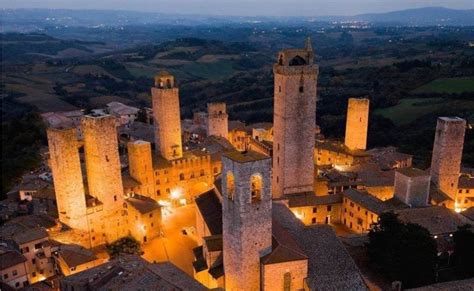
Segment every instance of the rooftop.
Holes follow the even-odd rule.
[[[471,177],[467,175],[461,175],[459,178],[458,188],[467,189],[474,189],[474,177]]]
[[[44,228],[34,228],[24,232],[16,233],[13,235],[12,239],[19,245],[38,240],[48,239],[48,234]]]
[[[215,251],[222,251],[223,249],[223,244],[222,235],[220,234],[216,235],[215,235],[204,237],[203,238],[204,241],[208,251],[212,252]]]
[[[474,222],[474,207],[471,207],[466,210],[460,213],[463,215],[463,216],[469,219]]]
[[[270,157],[266,155],[253,151],[245,151],[241,152],[234,150],[235,151],[230,151],[225,153],[224,156],[234,161],[242,163],[251,162],[261,160],[270,159]]]
[[[143,195],[134,194],[133,196],[126,198],[126,202],[128,203],[142,214],[146,214],[162,207],[154,200],[148,197],[142,196]]]
[[[58,253],[60,258],[66,263],[69,268],[77,267],[77,266],[91,262],[98,259],[93,252],[78,245],[69,244],[65,244],[60,246]]]
[[[210,231],[211,235],[215,235],[222,234],[222,208],[221,203],[215,191],[215,189],[211,189],[211,190],[197,197],[195,201],[199,211],[203,218]]]
[[[80,286],[85,289],[92,290],[207,290],[206,288],[170,263],[151,264],[138,256],[132,255],[125,255],[101,265],[75,274],[61,279],[62,284],[71,284],[75,286]]]
[[[368,290],[366,285],[358,268],[330,226],[325,225],[311,226],[305,227],[302,222],[297,219],[286,206],[280,203],[273,203],[273,221],[277,222],[286,232],[290,234],[304,253],[308,258],[308,276],[307,281],[308,285],[311,290]]]
[[[4,270],[11,267],[21,264],[27,261],[27,260],[23,255],[16,251],[4,251],[6,252],[0,253],[0,270]]]
[[[401,210],[395,211],[399,215],[399,219],[407,223],[411,223],[418,224],[426,228],[433,235],[442,234],[453,233],[457,230],[458,226],[464,225],[468,222],[465,218],[451,210],[447,208],[439,206],[430,206],[432,207],[416,208],[409,208]]]
[[[342,194],[340,193],[332,195],[316,196],[311,192],[309,193],[295,194],[287,195],[289,206],[291,208],[298,207],[311,206],[324,205],[342,203]]]
[[[396,170],[398,172],[406,176],[410,177],[414,177],[429,176],[429,173],[420,169],[409,167],[405,168],[401,168]]]

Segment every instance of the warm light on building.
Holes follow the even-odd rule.
[[[183,192],[181,188],[176,188],[171,191],[171,199],[177,199],[181,198],[183,193],[181,192]]]

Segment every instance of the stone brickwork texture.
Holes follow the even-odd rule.
[[[293,49],[280,52],[278,63],[274,65],[274,127],[273,150],[273,195],[276,199],[284,194],[313,191],[314,177],[314,168],[313,155],[315,144],[316,93],[318,68],[313,62],[313,51],[306,49]]]
[[[351,150],[366,150],[367,140],[368,123],[369,115],[369,99],[363,98],[349,98],[348,102],[348,106],[346,124],[345,145]]]
[[[226,103],[207,103],[208,113],[208,136],[219,136],[228,139],[228,115],[226,112]]]

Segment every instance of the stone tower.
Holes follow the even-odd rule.
[[[222,137],[226,139],[228,138],[228,115],[226,112],[226,103],[207,103],[208,113],[208,136],[218,136]]]
[[[102,217],[104,225],[103,230],[108,242],[113,241],[125,235],[123,226],[125,222],[121,211],[124,203],[122,177],[121,174],[121,166],[118,149],[118,141],[115,118],[109,115],[87,115],[83,117],[82,122],[86,168],[89,192],[90,195],[98,199],[103,205],[104,216]]]
[[[78,148],[77,133],[75,128],[60,129],[52,128],[48,128],[47,133],[50,156],[50,163],[53,176],[54,185],[59,216],[59,220],[63,223],[74,229],[87,230],[86,205],[85,195]]]
[[[157,198],[154,192],[154,178],[152,162],[152,158],[151,145],[149,142],[141,140],[138,140],[127,143],[128,151],[129,167],[130,175],[141,184],[139,193],[157,200]]]
[[[271,173],[271,161],[269,157],[253,151],[244,152],[232,151],[222,156],[223,170],[223,246],[225,278],[225,290],[260,290],[260,258],[272,251],[272,216]]]
[[[315,144],[316,93],[318,68],[314,61],[314,54],[308,39],[305,49],[289,49],[282,51],[278,54],[278,62],[273,66],[274,78],[274,128],[273,151],[273,194],[275,198],[280,197],[284,194],[313,191],[314,177],[314,168],[313,155]]]
[[[431,167],[431,178],[435,185],[437,185],[439,189],[447,194],[454,200],[456,199],[462,156],[466,124],[466,120],[456,117],[438,117],[433,149]]]
[[[181,127],[179,100],[179,91],[177,87],[173,76],[166,72],[162,72],[155,77],[155,85],[151,88],[155,133],[155,145],[158,152],[160,152],[163,157],[170,160],[181,158],[183,154],[182,150]]]
[[[367,142],[368,121],[369,115],[369,99],[365,98],[349,98],[348,102],[347,117],[346,122],[345,145],[351,150],[365,150]]]
[[[429,196],[430,188],[430,181],[431,181],[429,173],[415,168],[402,168],[395,171],[394,192],[394,196],[403,202],[411,207],[424,207],[428,205]]]

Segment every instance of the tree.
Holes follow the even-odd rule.
[[[377,265],[393,280],[397,280],[401,281],[404,287],[415,287],[432,283],[434,282],[435,277],[437,254],[437,247],[436,242],[431,236],[428,230],[419,225],[409,223],[405,224],[399,220],[396,214],[392,212],[388,212],[381,215],[378,222],[374,224],[369,233],[368,253],[371,260]]]
[[[461,275],[464,277],[474,277],[474,234],[472,225],[466,225],[459,227],[457,231],[453,234],[454,246],[454,255],[457,262],[461,267]]]
[[[137,240],[130,236],[128,236],[120,239],[108,245],[107,246],[107,250],[110,256],[114,257],[118,256],[122,254],[130,254],[141,255],[144,253],[141,249],[140,243]]]

